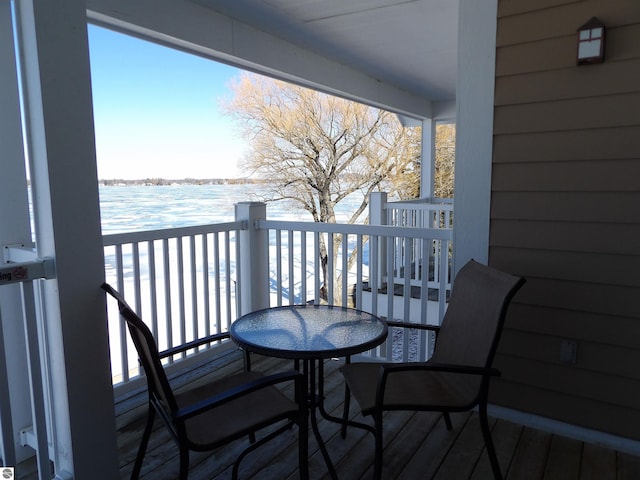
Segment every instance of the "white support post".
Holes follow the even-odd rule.
[[[269,270],[268,257],[269,239],[267,230],[257,230],[256,225],[257,221],[266,219],[266,204],[261,202],[241,202],[235,205],[235,221],[246,221],[249,229],[240,231],[239,247],[240,251],[240,278],[242,279],[239,283],[239,315],[243,315],[259,309],[268,308],[270,304],[269,289]]]
[[[56,478],[108,480],[118,477],[118,464],[113,390],[110,369],[105,297],[99,286],[104,280],[104,257],[101,234],[87,29],[86,4],[85,0],[69,0],[52,2],[37,0],[17,0],[18,44],[20,54],[24,104],[25,132],[29,156],[32,187],[37,256],[55,258],[57,277],[42,283],[41,348],[45,354],[49,370],[47,403],[51,414],[52,452]],[[49,471],[40,473],[48,477]]]
[[[387,225],[387,212],[386,208],[387,200],[387,192],[374,192],[370,194],[369,201],[369,223],[372,225]],[[384,276],[387,274],[387,247],[386,242],[381,241],[379,246],[377,260],[377,266],[376,285],[369,285],[373,289],[380,289],[383,285]]]
[[[28,192],[20,112],[17,67],[15,55],[14,28],[10,0],[0,0],[0,189],[2,196],[0,203],[0,265],[8,261],[8,247],[14,245],[32,246],[28,199]],[[20,462],[33,455],[33,449],[19,446],[19,429],[31,423],[31,410],[23,325],[19,319],[23,318],[20,286],[16,284],[0,287],[0,325],[4,342],[0,344],[7,362],[6,381],[9,388],[5,393],[7,404],[0,416],[3,434],[3,444],[2,457],[5,465],[12,466],[16,462]]]
[[[496,41],[497,11],[497,0],[459,0],[459,48],[458,59],[455,193],[454,274],[471,258],[484,263],[488,261],[493,131]]]
[[[422,148],[421,152],[420,193],[420,198],[432,198],[433,196],[435,181],[435,132],[436,122],[431,119],[423,119],[422,124]]]

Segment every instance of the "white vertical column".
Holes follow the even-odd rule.
[[[109,359],[105,297],[99,286],[104,280],[104,260],[100,223],[87,32],[86,5],[83,0],[48,1],[21,0],[17,3],[19,30],[18,41],[21,54],[25,104],[25,125],[32,181],[37,254],[55,258],[57,279],[43,282],[44,348],[48,356],[52,416],[53,454],[57,478],[113,479],[118,476],[115,418]]]
[[[386,211],[387,196],[387,192],[372,192],[369,197],[369,223],[372,225],[387,225],[387,209]],[[376,285],[370,284],[373,293],[373,289],[380,289],[383,285],[384,276],[387,274],[387,252],[388,248],[393,248],[392,243],[388,247],[387,242],[393,242],[393,239],[386,239],[380,236],[378,247],[378,254],[376,258],[377,271],[375,276],[376,280]],[[392,282],[391,277],[388,281]],[[370,276],[370,283],[372,281]]]
[[[255,221],[266,218],[266,204],[261,202],[241,202],[235,205],[235,220],[240,221],[247,221],[249,229],[240,231],[240,279],[238,287],[240,291],[240,316],[256,310],[270,307],[269,286],[269,268],[268,257],[269,239],[267,230],[257,230]]]
[[[18,81],[10,0],[0,0],[0,83],[0,190],[2,197],[0,204],[0,263],[6,262],[7,245],[31,245],[31,237],[27,184],[19,101]],[[25,348],[24,329],[21,321],[23,317],[20,286],[16,284],[0,287],[0,314],[5,345],[0,346],[7,361],[8,396],[11,404],[11,418],[0,419],[6,423],[2,425],[5,431],[11,431],[13,439],[7,438],[3,455],[10,455],[13,451],[14,461],[19,462],[33,455],[32,449],[17,447],[19,443],[17,438],[19,429],[31,423],[31,412]]]
[[[471,257],[483,263],[488,259],[490,208],[495,70],[497,11],[497,0],[459,0],[459,31],[457,87],[457,120],[455,194],[454,267],[456,273]]]
[[[435,181],[435,130],[436,122],[431,119],[422,119],[422,134],[421,173],[420,198],[429,198],[433,197]]]

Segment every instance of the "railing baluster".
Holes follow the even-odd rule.
[[[190,278],[191,284],[190,288],[191,296],[191,319],[192,337],[186,337],[185,340],[194,340],[199,338],[199,328],[198,321],[199,323],[198,310],[198,292],[197,277],[196,254],[196,240],[194,234],[189,237],[189,242]],[[195,350],[198,351],[197,347]]]
[[[153,240],[147,241],[148,257],[149,279],[150,299],[151,323],[151,331],[157,339],[158,333],[158,319],[157,294],[155,256],[155,244]]]
[[[132,244],[132,256],[131,260],[133,269],[133,274],[134,294],[135,304],[138,311],[142,316],[143,308],[141,297],[140,278],[140,264],[139,247],[139,243],[136,242]]]
[[[421,314],[419,323],[424,324],[429,324],[428,298],[429,296],[428,275],[429,253],[428,244],[431,243],[427,240],[421,240],[421,246],[422,250],[420,258],[427,260],[427,267],[422,267],[423,270],[420,281],[421,294],[420,299],[420,308]],[[418,350],[418,361],[424,361],[429,358],[431,354],[427,340],[433,334],[424,330],[419,330],[419,341],[421,346]]]
[[[288,229],[287,234],[287,244],[286,248],[287,254],[288,278],[288,295],[289,299],[288,304],[291,305],[295,304],[294,267],[294,257],[295,251],[293,239],[293,231]]]
[[[230,235],[230,231],[224,231],[224,246],[225,252],[224,256],[225,260],[225,288],[226,296],[225,294],[226,310],[226,324],[224,328],[228,330],[232,321],[231,315],[232,311],[230,294],[231,290],[231,268]],[[220,326],[218,332],[222,331]],[[235,270],[239,273],[239,268]],[[236,240],[238,237],[237,232],[236,234]]]
[[[406,247],[404,259],[405,275],[403,289],[403,303],[404,307],[403,316],[403,321],[410,321],[411,317],[410,310],[412,284],[411,280],[413,276],[412,273],[412,269],[417,270],[418,266],[417,264],[413,265],[413,239],[405,236],[404,241]],[[407,329],[403,329],[404,331],[403,339],[402,360],[406,362],[409,361],[409,349],[411,330]]]
[[[166,348],[169,348],[173,346],[173,322],[171,294],[171,281],[170,283],[171,275],[170,263],[169,239],[165,238],[163,241],[163,263],[165,306],[165,314],[164,319],[165,323],[166,343]],[[173,357],[169,357],[168,362],[173,364]],[[163,348],[160,344],[158,348]]]
[[[440,275],[439,280],[439,319],[438,323],[441,324],[444,316],[446,304],[446,296],[447,288],[450,284],[449,278],[450,272],[448,259],[449,245],[449,241],[441,240],[439,243],[440,247],[440,265],[441,267],[439,271]]]
[[[349,306],[349,300],[348,302],[349,292],[349,283],[348,250],[348,234],[342,234],[341,236],[342,256],[342,272],[341,276],[342,280],[342,306]]]
[[[362,294],[364,278],[363,271],[363,254],[364,256],[363,247],[364,249],[363,240],[363,235],[357,233],[356,240],[356,247],[357,251],[356,256],[356,286],[354,307],[362,310]]]
[[[184,266],[183,237],[176,238],[177,246],[176,254],[177,256],[177,269],[178,291],[179,321],[179,330],[178,345],[181,343],[186,342],[186,326],[185,303]],[[180,354],[181,359],[185,357],[184,352]]]
[[[210,302],[209,297],[210,293],[209,286],[209,257],[208,240],[211,235],[204,233],[201,237],[202,263],[202,302],[203,308],[204,330],[204,335],[207,336],[211,334],[210,321],[209,323],[210,315]]]
[[[301,266],[300,270],[301,280],[301,303],[305,304],[307,301],[307,244],[306,231],[300,231],[301,257]]]
[[[215,300],[215,310],[217,322],[216,327],[218,332],[220,332],[222,327],[221,312],[221,274],[220,243],[219,239],[220,233],[215,233],[213,239],[214,237],[214,278]]]
[[[119,334],[120,358],[122,373],[122,381],[125,382],[129,380],[128,348],[127,335],[127,329],[125,320],[119,317]],[[120,291],[124,291],[124,277],[123,252],[122,245],[116,245],[115,252],[116,274],[117,287]]]
[[[315,274],[314,291],[314,304],[320,304],[320,278],[322,270],[320,263],[320,232],[314,232],[314,270]]]
[[[275,230],[276,240],[276,285],[277,305],[280,306],[282,305],[282,299],[283,295],[282,286],[282,249],[281,230]]]
[[[334,295],[335,267],[333,257],[334,259],[334,249],[335,245],[334,240],[334,233],[327,233],[327,239],[326,243],[327,247],[327,273],[326,277],[329,285],[325,285],[325,289],[327,293],[327,301],[330,305],[334,303]]]
[[[391,248],[386,248],[387,259],[386,261],[387,265],[393,265],[393,271],[387,274],[386,290],[387,300],[387,305],[386,318],[389,320],[395,320],[394,308],[395,306],[395,281],[401,277],[400,268],[400,264],[397,260],[399,252],[402,249],[401,238],[385,237],[387,238],[381,238],[381,243],[386,242]],[[385,354],[386,358],[391,359],[393,358],[393,351],[392,353],[393,342],[388,340],[385,344]]]

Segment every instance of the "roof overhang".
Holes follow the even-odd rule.
[[[272,76],[389,110],[413,119],[450,117],[456,99],[458,0],[358,0],[353,2],[280,0],[147,0],[88,0],[88,16],[92,22],[130,34],[242,68]]]

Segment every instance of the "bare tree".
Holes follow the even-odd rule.
[[[417,196],[417,190],[408,186],[419,186],[420,130],[411,128],[402,128],[395,114],[284,82],[244,72],[232,86],[233,97],[224,105],[227,112],[238,121],[243,134],[252,147],[244,167],[269,182],[272,200],[286,199],[297,203],[312,215],[314,222],[336,222],[335,206],[349,196],[360,195],[361,202],[348,220],[352,224],[365,215],[370,192],[384,190],[406,198],[406,191],[413,197]],[[322,242],[320,254],[325,287],[329,280],[326,266],[328,261],[326,244]],[[336,239],[336,256],[341,239]]]
[[[436,126],[435,153],[435,175],[434,196],[442,198],[453,198],[454,194],[455,151],[455,145],[456,129],[455,124],[440,124]]]

